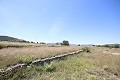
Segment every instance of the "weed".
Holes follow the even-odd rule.
[[[44,65],[46,73],[47,72],[52,72],[56,70],[56,68],[53,63],[49,64],[45,63]]]
[[[74,50],[78,50],[81,48],[77,46],[69,46],[55,47],[47,47],[43,46],[45,47],[31,47],[17,48],[7,48],[0,50],[0,68],[5,68],[3,67],[9,66],[13,64],[20,63],[25,63],[23,62],[27,63],[31,62],[33,60],[40,58],[55,56],[55,55],[62,54],[69,52],[76,51]]]
[[[32,54],[31,56],[21,57],[20,58],[18,62],[19,63],[28,63],[36,59],[35,58]]]
[[[4,48],[4,46],[2,45],[0,45],[0,49]]]
[[[90,49],[88,47],[84,47],[83,49],[82,47],[82,50],[88,53],[90,53]]]

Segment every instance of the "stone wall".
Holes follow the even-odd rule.
[[[78,50],[80,51],[77,51],[70,53],[59,55],[54,56],[49,58],[46,58],[35,60],[27,64],[25,63],[21,64],[17,64],[13,66],[8,67],[5,69],[0,69],[0,72],[15,72],[21,69],[26,68],[32,65],[41,65],[45,63],[49,63],[54,60],[58,60],[63,59],[68,56],[81,53],[82,52],[84,51],[82,50]]]

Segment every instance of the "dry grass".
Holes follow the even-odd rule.
[[[14,42],[4,41],[0,41],[0,45],[2,46],[6,46],[4,47],[9,46],[19,46],[23,47],[32,46],[40,46],[44,44],[40,44],[30,43],[18,42]]]
[[[120,52],[120,48],[116,49],[116,48],[109,49],[111,48],[102,48],[98,47],[100,48],[96,47],[91,47],[91,52],[94,54],[91,54],[88,56],[89,55],[85,56],[84,54],[84,59],[86,59],[94,63],[94,65],[100,68],[102,68],[106,71],[111,73],[116,76],[119,76],[120,78],[120,54],[119,56]],[[116,53],[119,55],[114,54],[112,53]]]
[[[60,54],[61,54],[73,51],[78,50],[81,48],[77,46],[69,46],[55,47],[50,47],[44,46],[42,47],[31,47],[17,48],[5,48],[0,50],[0,68],[2,68],[8,66],[12,64],[14,64],[18,62],[29,62],[33,60],[38,58],[42,58],[55,55]]]
[[[120,48],[111,48],[99,47],[90,47],[92,52],[94,53],[98,53],[103,54],[104,53],[109,54],[116,53],[120,54]]]
[[[114,49],[116,48],[111,49],[107,48],[93,47],[87,47],[89,48],[91,53],[82,53],[77,55],[71,56],[68,57],[63,60],[59,61],[54,61],[50,64],[46,64],[46,63],[42,66],[32,66],[24,70],[17,73],[13,76],[11,80],[31,80],[120,80],[120,55],[115,55],[111,53],[115,53],[119,54],[120,50],[120,49]],[[32,55],[32,51],[35,53],[36,53],[35,49],[36,51],[37,49],[39,54],[34,54],[37,55],[41,55],[42,57],[54,55],[57,53],[60,54],[66,52],[68,52],[74,50],[80,49],[82,47],[67,47],[63,46],[65,47],[45,47],[27,48],[19,48],[18,50],[22,50],[23,50],[21,54],[19,54],[19,56],[23,55],[23,52],[28,50],[25,49],[31,50],[26,53],[30,53],[26,55]],[[15,49],[17,50],[16,48],[10,48],[8,49],[12,49],[10,50]],[[16,55],[14,51],[14,54],[10,54],[12,55]],[[39,52],[40,51],[42,52]]]
[[[54,61],[50,64],[45,64],[42,66],[34,66],[20,73],[21,78],[21,79],[26,80],[26,79],[29,80],[120,80],[120,56],[111,54],[113,52],[119,52],[119,50],[117,49],[118,51],[114,51],[114,49],[112,50],[108,50],[108,48],[101,48],[93,47],[89,47],[91,52],[92,53],[87,53],[85,52],[77,55],[71,56],[63,60],[59,61]],[[20,77],[17,75],[16,79],[20,79]],[[108,53],[104,53],[107,49]],[[50,70],[52,71],[48,71],[48,69]],[[13,80],[15,77],[14,75]]]

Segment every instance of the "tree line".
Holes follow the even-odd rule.
[[[120,48],[120,44],[108,45],[110,44],[106,44],[104,45],[97,45],[97,47],[102,47],[113,48]]]

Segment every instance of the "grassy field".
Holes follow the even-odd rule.
[[[18,72],[9,80],[20,80],[18,79],[27,80],[119,80],[120,78],[120,56],[112,53],[116,53],[115,52],[119,54],[120,49],[99,48],[95,47],[90,47],[90,49],[91,53],[82,53],[77,55],[71,56],[63,60],[59,61],[53,61],[53,62],[49,64],[45,63],[44,66],[32,66],[24,70]]]
[[[96,62],[93,62],[87,59],[85,59],[93,55],[85,53],[84,53],[79,55],[71,57],[70,57],[67,59],[63,61],[55,61],[49,65],[50,64],[45,64],[45,65],[41,67],[39,66],[32,67],[20,73],[24,74],[25,75],[21,75],[25,77],[24,79],[31,80],[118,80],[120,76],[115,74],[119,74],[119,72],[115,72],[114,69],[116,68],[112,69],[112,67],[107,66],[111,64],[112,63],[108,63],[108,65],[104,64],[100,66],[97,66]]]
[[[45,63],[44,66],[32,66],[24,70],[18,72],[10,79],[13,80],[20,80],[18,79],[27,80],[119,80],[120,78],[120,55],[113,54],[113,53],[117,53],[120,54],[120,49],[114,49],[116,48],[111,49],[107,48],[89,47],[91,53],[82,53],[77,55],[71,56],[60,61],[53,61],[53,62],[49,64]]]
[[[10,48],[6,48],[0,49],[0,68],[4,68],[11,65],[18,63],[26,63],[36,59],[41,58],[53,56],[59,54],[61,54],[74,51],[78,50],[82,47],[74,46],[69,46],[55,47],[51,47],[43,45],[43,46],[36,47],[30,46],[32,47],[25,47],[17,48],[13,47],[15,48],[8,47]],[[32,44],[24,43],[26,44],[22,43],[23,44],[18,43],[16,44],[12,42],[12,43],[13,46],[13,44],[18,45],[20,45],[18,44],[23,45],[30,45]],[[10,44],[9,45],[11,44],[11,43],[7,43],[6,45]],[[5,43],[4,44],[5,46]]]
[[[88,47],[90,51],[90,53],[85,52],[80,54],[68,57],[63,60],[59,60],[51,62],[50,64],[46,63],[42,66],[31,66],[28,68],[17,72],[13,75],[8,77],[6,75],[6,80],[9,78],[9,80],[120,80],[120,48],[113,48],[95,47]],[[9,48],[1,49],[0,52],[1,58],[0,62],[1,66],[2,67],[6,66],[8,63],[8,61],[10,65],[13,61],[15,63],[20,61],[24,62],[38,58],[50,56],[58,54],[62,54],[68,52],[69,52],[83,48],[81,47],[71,46],[65,47],[66,46],[58,47],[51,47],[43,46],[45,47],[40,47],[14,48]],[[1,63],[6,62],[7,64],[3,64]],[[9,59],[8,57],[9,55]]]
[[[0,41],[0,48],[5,48],[14,47],[18,48],[25,47],[29,47],[34,46],[32,47],[37,46],[35,47],[44,46],[42,45],[46,46],[44,44],[40,44],[30,43],[18,42],[14,42],[4,41]]]

